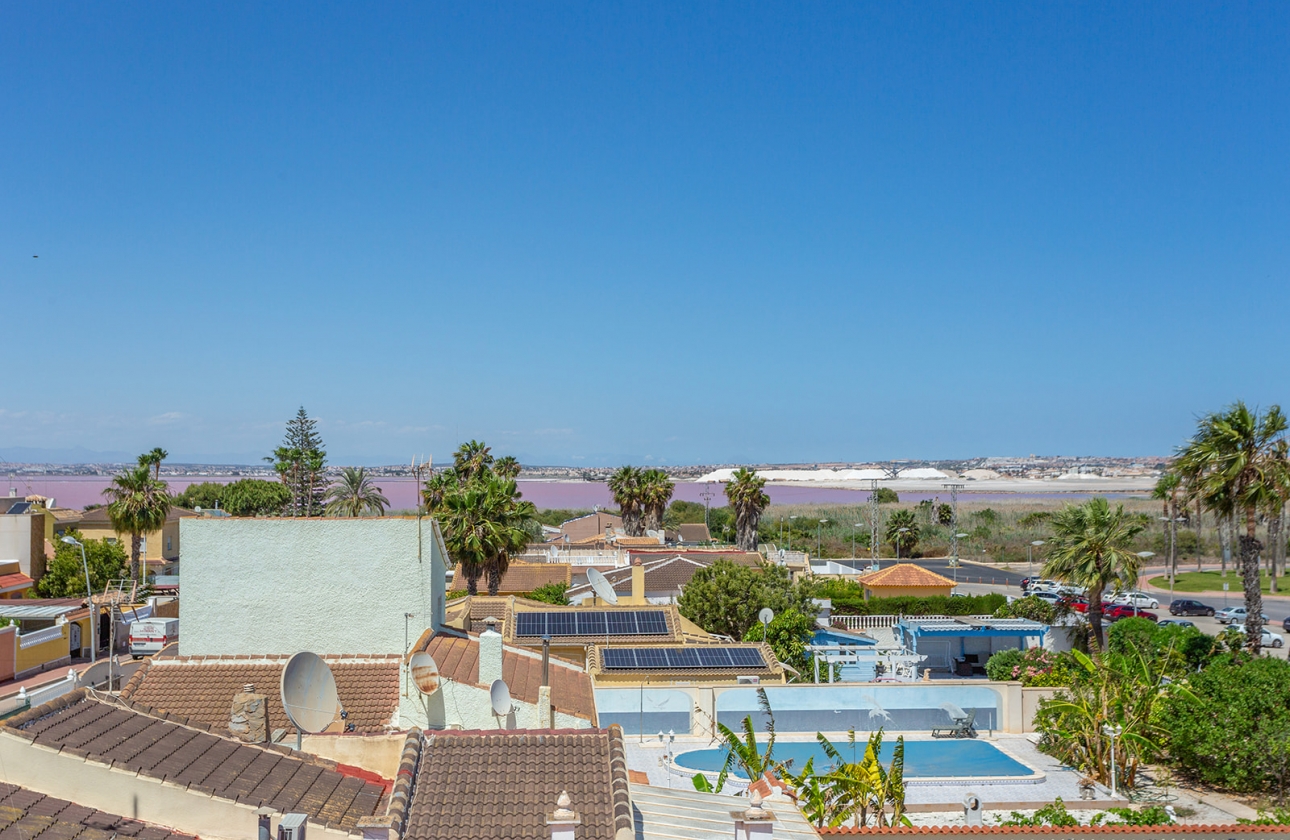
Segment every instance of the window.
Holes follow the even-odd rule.
[[[166,537],[166,552],[169,553],[172,551],[172,536],[168,535]]]

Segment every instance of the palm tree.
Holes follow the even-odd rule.
[[[674,491],[674,484],[662,469],[650,469],[642,472],[640,485],[641,493],[641,504],[644,522],[644,529],[657,531],[663,529],[663,518]]]
[[[508,479],[517,479],[521,471],[521,466],[518,460],[513,456],[508,455],[497,459],[493,465],[493,470],[498,476]]]
[[[447,495],[459,486],[460,482],[456,473],[451,467],[431,475],[426,481],[422,493],[423,503],[428,512],[432,513],[441,508]]]
[[[168,452],[164,448],[156,447],[148,453],[138,456],[138,466],[148,466],[152,468],[154,473],[154,479],[159,481],[159,471],[161,464],[168,456]]]
[[[473,440],[460,445],[454,454],[454,468],[462,481],[468,481],[492,469],[494,462],[490,447],[483,443],[484,442]]]
[[[325,453],[314,448],[304,453],[302,467],[306,474],[307,484],[306,499],[306,516],[314,516],[315,506],[321,511],[323,501],[322,497],[322,474],[325,464]]]
[[[1119,504],[1113,511],[1105,498],[1096,497],[1078,505],[1066,505],[1050,518],[1053,534],[1048,540],[1049,554],[1043,569],[1044,576],[1085,588],[1088,596],[1088,620],[1092,629],[1093,651],[1100,652],[1104,645],[1102,622],[1102,595],[1107,588],[1128,589],[1136,584],[1142,558],[1131,550],[1131,542],[1143,529]]]
[[[736,544],[739,549],[745,551],[756,551],[758,543],[758,528],[760,516],[770,502],[769,496],[764,492],[766,481],[753,470],[738,468],[723,490],[736,514]]]
[[[302,457],[301,449],[282,446],[276,448],[272,457],[264,457],[265,461],[273,464],[275,470],[278,474],[283,485],[291,491],[291,516],[301,516],[300,504],[301,500],[298,491],[300,484],[300,472]]]
[[[479,577],[487,575],[489,595],[496,595],[512,556],[522,552],[528,544],[529,534],[524,525],[537,514],[532,503],[520,501],[516,482],[489,474],[478,480],[453,486],[448,489],[439,505],[430,512],[439,519],[450,557],[457,562],[457,574],[462,574],[467,582],[467,591],[472,595],[477,594]]]
[[[1168,524],[1169,543],[1168,558],[1171,589],[1176,576],[1177,560],[1177,538],[1176,527],[1179,516],[1178,494],[1182,486],[1182,478],[1177,472],[1167,471],[1160,477],[1152,491],[1152,498],[1162,502],[1163,518]]]
[[[374,485],[364,468],[345,467],[339,479],[329,487],[327,497],[328,503],[325,510],[328,515],[335,516],[358,517],[368,513],[374,513],[378,516],[382,515],[390,502],[382,493],[382,489]]]
[[[1223,412],[1210,414],[1200,419],[1195,435],[1179,451],[1178,469],[1189,478],[1204,506],[1220,517],[1242,517],[1246,533],[1240,537],[1240,563],[1246,613],[1246,647],[1256,655],[1260,649],[1263,624],[1259,553],[1263,547],[1256,537],[1257,514],[1272,507],[1278,498],[1285,499],[1290,469],[1287,464],[1286,418],[1279,406],[1273,405],[1263,415],[1238,401]]]
[[[642,471],[638,468],[630,466],[622,466],[611,475],[608,483],[614,502],[618,505],[624,528],[628,536],[639,536],[643,535],[642,520]]]
[[[131,581],[138,582],[140,574],[141,541],[144,535],[158,531],[163,527],[171,506],[171,498],[165,483],[153,478],[149,465],[145,463],[115,476],[110,486],[102,492],[108,500],[107,511],[109,519],[116,532],[131,534],[130,564]]]
[[[897,555],[909,558],[920,540],[921,536],[920,529],[913,510],[907,509],[900,509],[893,512],[887,523],[885,531],[885,541],[893,545],[897,550]]]

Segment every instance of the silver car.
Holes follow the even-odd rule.
[[[1139,591],[1128,591],[1117,594],[1112,600],[1112,603],[1135,607],[1141,609],[1159,609],[1159,600],[1146,593]]]
[[[1215,614],[1215,618],[1222,624],[1239,624],[1243,625],[1248,614],[1246,607],[1242,606],[1234,606],[1221,609]],[[1262,614],[1263,621],[1266,623],[1270,620],[1266,614]]]

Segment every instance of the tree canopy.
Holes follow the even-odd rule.
[[[809,582],[794,582],[787,568],[775,564],[763,563],[758,567],[750,567],[719,559],[710,566],[698,570],[684,589],[678,601],[678,608],[683,615],[709,632],[740,639],[758,622],[758,612],[768,606],[778,614],[792,609],[803,615],[814,616],[816,611],[812,603],[813,587]]]
[[[85,540],[79,531],[72,529],[66,534],[82,543],[85,549],[85,565],[79,547],[60,541],[55,541],[55,556],[48,565],[45,574],[37,583],[35,589],[40,597],[51,598],[85,596],[85,566],[88,565],[91,585],[96,593],[102,593],[109,581],[122,579],[128,574],[128,560],[125,550],[120,544],[103,539],[97,540]]]

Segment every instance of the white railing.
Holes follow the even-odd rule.
[[[18,645],[19,649],[24,649],[58,639],[62,638],[63,634],[63,624],[26,634],[20,634],[18,637]]]
[[[600,566],[623,567],[628,565],[626,551],[564,550],[552,549],[544,552],[532,552],[524,554],[519,559],[525,562],[546,563],[562,563],[578,566]]]
[[[20,687],[17,694],[0,698],[0,717],[7,716],[45,703],[71,692],[77,687],[77,674],[70,668],[65,677],[33,688]]]
[[[904,616],[896,615],[844,615],[832,614],[828,619],[830,624],[835,626],[840,625],[849,630],[860,630],[874,628],[895,627]],[[971,619],[978,620],[995,618],[991,615],[951,616],[920,616],[907,616],[912,619],[942,619],[946,620],[963,619]]]

